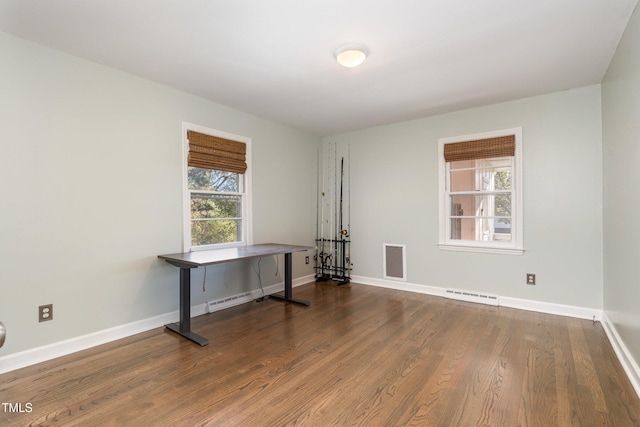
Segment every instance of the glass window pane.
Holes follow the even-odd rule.
[[[458,195],[450,196],[451,204],[451,216],[497,217],[511,217],[511,194],[486,194],[484,195]]]
[[[450,174],[450,192],[475,191],[476,189],[476,170],[468,170],[454,171],[452,170]]]
[[[451,171],[452,170],[461,169],[474,168],[475,166],[475,160],[465,160],[461,161],[457,161],[449,162]]]
[[[511,166],[511,161],[514,157],[497,157],[495,158],[469,160],[457,161],[449,162],[451,170],[461,169],[476,168],[502,168]]]
[[[509,234],[509,236],[508,240],[510,240],[511,226],[511,219],[505,219],[494,219],[494,227],[495,233],[500,234]]]
[[[202,190],[222,192],[240,192],[240,180],[241,175],[236,173],[192,167],[188,167],[188,188],[195,190]]]
[[[511,194],[502,194],[498,195],[492,196],[493,197],[494,215],[492,216],[503,217],[511,217]]]
[[[237,218],[242,216],[241,203],[241,196],[237,195],[201,194],[191,194],[190,208],[192,219],[207,218]]]
[[[233,219],[233,220],[226,219],[224,220],[211,220],[191,221],[192,245],[197,246],[224,243],[238,242],[242,240],[241,231],[240,220]]]
[[[496,241],[511,242],[511,220],[509,219],[471,218],[451,218],[451,232],[450,239],[456,240],[477,241]]]
[[[513,157],[495,157],[497,158],[480,159],[476,160],[476,167],[495,168],[510,168]]]
[[[511,168],[500,168],[493,171],[494,186],[493,190],[512,190],[511,175]]]
[[[449,176],[449,187],[451,192],[476,191],[511,190],[511,170],[509,166],[508,168],[480,168],[460,170],[451,170]]]

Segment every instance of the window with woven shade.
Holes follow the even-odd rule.
[[[184,142],[186,163],[185,190],[185,250],[197,250],[218,247],[245,245],[251,241],[250,197],[249,158],[251,140],[248,138],[190,124],[184,124]]]
[[[246,159],[246,143],[188,130],[187,137],[189,143],[188,166],[193,167],[243,174],[247,170]]]
[[[439,245],[442,249],[517,254],[522,254],[522,175],[521,148],[522,132],[520,128],[457,137],[439,139],[440,211],[440,231]]]

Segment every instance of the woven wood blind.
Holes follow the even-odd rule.
[[[204,134],[189,130],[187,135],[189,142],[188,165],[194,167],[219,170],[243,174],[247,170],[246,158],[246,144],[244,143]]]
[[[515,135],[509,135],[505,136],[485,139],[446,144],[444,146],[444,157],[446,162],[480,159],[484,158],[507,157],[515,155]]]

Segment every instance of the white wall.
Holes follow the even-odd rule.
[[[0,212],[0,320],[7,326],[7,339],[1,356],[178,310],[178,269],[158,260],[156,255],[181,251],[182,231],[181,124],[185,121],[253,138],[254,243],[273,242],[314,245],[315,211],[316,155],[320,138],[228,108],[176,90],[0,33],[0,193],[2,206]],[[194,272],[192,280],[192,304],[257,288],[258,281],[250,265],[240,263],[208,268],[206,293],[202,293],[202,269]],[[283,280],[274,276],[275,263],[271,258],[262,262],[264,286]],[[54,303],[54,321],[42,323],[37,322],[37,306]],[[314,273],[309,266],[305,266],[303,253],[294,255],[294,278]]]
[[[589,87],[354,132],[325,138],[325,143],[335,143],[340,147],[351,145],[351,230],[353,274],[375,279],[383,278],[382,257],[383,243],[406,244],[408,282],[412,284],[482,291],[510,297],[596,309],[602,309],[602,162],[600,85]],[[450,252],[438,249],[438,175],[437,146],[438,138],[477,133],[522,126],[523,131],[524,229],[525,254],[521,256]],[[525,285],[525,273],[536,273],[537,286]]]
[[[317,153],[319,138],[102,66],[0,33],[0,94],[0,193],[3,202],[0,211],[0,319],[9,329],[2,356],[176,310],[178,270],[156,259],[157,254],[181,251],[181,122],[185,121],[253,138],[254,242],[278,241],[310,245],[315,237]],[[382,243],[407,244],[408,282],[419,285],[478,290],[510,297],[599,309],[603,307],[602,139],[600,85],[328,137],[323,141],[350,150],[352,274],[382,279]],[[523,126],[525,212],[524,221],[525,255],[519,256],[445,252],[438,249],[437,138]],[[201,271],[193,273],[193,304],[258,287],[252,266],[240,263],[209,268],[206,293],[201,292]],[[54,303],[55,320],[37,324],[37,305]],[[639,323],[624,298],[611,308],[634,325]],[[264,285],[275,282],[273,261],[262,262]],[[301,256],[295,257],[294,276],[313,274]],[[538,285],[525,286],[525,273],[536,273]]]
[[[630,21],[602,84],[603,112],[604,184],[604,309],[637,365],[640,361],[640,277],[637,272],[640,258],[640,230],[638,219],[640,208],[640,103],[640,12],[636,10]]]

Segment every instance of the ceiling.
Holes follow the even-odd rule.
[[[638,0],[629,0],[253,0],[0,0],[0,30],[62,51],[185,91],[260,117],[276,121],[319,136],[324,136],[546,93],[600,83]],[[334,59],[335,50],[347,43],[366,44],[371,54],[359,68],[342,68]]]

